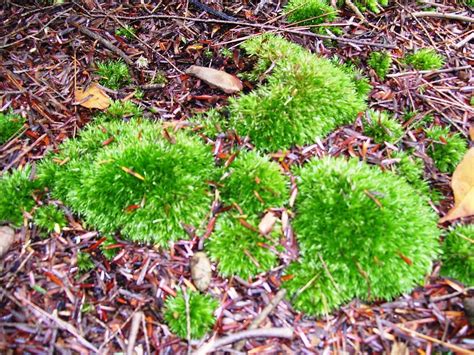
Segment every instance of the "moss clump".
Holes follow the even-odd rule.
[[[442,275],[456,279],[462,282],[468,286],[474,285],[474,224],[469,225],[458,226],[450,231],[443,243],[443,262],[441,272]]]
[[[78,139],[68,141],[61,146],[62,150],[39,167],[38,171],[41,182],[51,187],[53,196],[61,200],[84,218],[87,223],[106,233],[112,233],[120,229],[125,237],[133,241],[152,242],[163,246],[167,243],[184,237],[183,224],[192,225],[199,225],[208,211],[211,201],[208,182],[214,178],[213,159],[209,149],[197,139],[183,132],[177,132],[167,139],[161,125],[133,119],[129,122],[111,122],[88,127]]]
[[[0,222],[9,222],[16,226],[21,226],[23,222],[23,212],[30,212],[35,204],[33,197],[34,191],[39,187],[38,183],[30,178],[31,172],[31,167],[28,165],[21,169],[6,173],[0,178]]]
[[[390,54],[386,52],[372,52],[369,57],[367,64],[375,71],[380,79],[384,80],[387,74],[390,69],[392,62],[392,58]]]
[[[270,249],[278,248],[279,241],[277,232],[265,237],[261,236],[258,231],[258,223],[256,219],[242,220],[227,215],[219,218],[214,232],[206,244],[206,248],[209,253],[211,260],[218,263],[218,269],[220,274],[226,277],[237,275],[244,279],[248,279],[253,277],[260,273],[265,272],[276,266],[278,261],[277,254]]]
[[[360,0],[358,1],[354,1],[354,4],[362,11],[370,10],[371,11],[377,14],[381,12],[381,7],[385,7],[388,6],[389,1],[387,0]],[[338,2],[342,2],[344,1],[340,1]]]
[[[430,270],[432,261],[438,254],[438,232],[435,215],[425,202],[405,180],[355,160],[326,158],[319,160],[312,160],[297,172],[300,177],[296,216],[293,223],[302,256],[301,263],[304,267],[293,266],[294,278],[286,284],[290,293],[299,293],[295,299],[302,298],[294,304],[300,309],[312,314],[321,314],[338,306],[342,300],[357,297],[365,300],[388,299],[410,290],[423,279],[424,275]],[[327,294],[326,305],[316,302],[323,298],[321,292]],[[320,278],[301,290],[316,275]]]
[[[393,167],[393,172],[398,175],[402,177],[409,183],[422,195],[426,196],[430,196],[431,192],[428,182],[423,178],[424,172],[424,164],[423,160],[411,154],[406,152],[401,151],[399,152],[393,152],[391,157],[399,160]]]
[[[143,114],[142,109],[137,105],[131,101],[122,101],[116,100],[118,101],[113,101],[109,108],[107,109],[105,117],[113,119],[134,118],[140,118]]]
[[[66,226],[67,222],[63,212],[55,205],[44,205],[35,210],[33,221],[43,232],[50,233],[55,232],[59,233],[62,228]]]
[[[411,54],[405,55],[404,62],[409,65],[418,70],[433,70],[440,69],[444,64],[444,58],[434,50],[430,48],[423,48],[418,50]]]
[[[342,64],[335,62],[351,79],[354,85],[357,95],[360,100],[366,100],[372,88],[370,84],[369,79],[364,74],[362,70],[354,65],[355,64],[347,63]]]
[[[445,173],[452,173],[467,151],[467,142],[461,137],[459,133],[450,133],[449,127],[443,127],[435,126],[425,131],[426,135],[431,141],[427,148],[427,153],[433,160],[439,171]]]
[[[124,37],[130,40],[134,39],[136,33],[136,29],[131,26],[127,25],[123,26],[125,27],[121,27],[116,30],[115,33],[118,36]]]
[[[284,12],[286,15],[288,22],[292,23],[296,23],[301,26],[313,26],[312,30],[316,32],[324,32],[325,28],[324,26],[317,26],[326,23],[330,23],[337,17],[337,10],[330,5],[326,0],[290,0],[284,8]]]
[[[10,113],[4,113],[0,112],[0,145],[2,145],[8,141],[12,136],[22,128],[26,120],[21,116]]]
[[[220,189],[223,202],[229,205],[237,204],[244,214],[256,215],[260,214],[268,208],[273,207],[281,207],[288,198],[289,194],[288,183],[283,175],[278,164],[271,162],[266,158],[255,152],[252,151],[248,152],[241,152],[228,169],[220,183],[224,185]]]
[[[257,148],[269,151],[289,148],[294,145],[302,145],[310,143],[334,130],[338,126],[352,122],[360,111],[365,110],[366,103],[358,94],[352,77],[329,60],[315,56],[305,49],[280,37],[272,35],[263,35],[247,41],[242,45],[248,54],[257,59],[254,69],[249,76],[253,78],[262,78],[273,63],[274,67],[266,82],[250,93],[230,100],[228,128],[235,129],[239,135],[248,135]]]
[[[100,83],[105,86],[116,91],[131,82],[131,76],[127,64],[120,60],[107,60],[109,61],[97,62],[97,73],[100,77]]]
[[[116,239],[112,236],[107,236],[105,240],[100,246],[102,253],[105,257],[105,258],[109,260],[113,259],[116,255],[118,251],[119,247],[117,247],[113,246],[117,244],[117,243]]]
[[[366,120],[364,126],[364,134],[374,139],[374,141],[381,144],[385,142],[392,143],[392,144],[396,142],[403,136],[404,132],[402,125],[397,121],[389,116],[389,114],[385,112],[372,110],[368,110],[365,116]]]
[[[77,266],[80,273],[85,273],[92,270],[95,266],[94,262],[90,254],[86,252],[78,252],[77,257]]]
[[[185,295],[180,290],[175,297],[168,297],[165,302],[164,318],[171,331],[183,339],[187,339],[187,319],[189,316],[190,329],[190,339],[201,339],[207,332],[211,330],[215,322],[214,313],[218,306],[218,302],[208,295],[203,295],[196,292],[187,291],[189,315],[187,315],[186,308],[186,302]]]

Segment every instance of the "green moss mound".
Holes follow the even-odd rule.
[[[39,177],[42,184],[52,187],[52,195],[66,203],[90,225],[105,233],[111,233],[121,229],[123,235],[132,241],[151,242],[164,246],[169,242],[185,237],[183,224],[197,226],[203,221],[211,203],[211,199],[208,182],[213,179],[214,169],[213,158],[209,148],[197,139],[183,132],[173,133],[171,140],[165,139],[161,125],[132,119],[129,123],[113,122],[89,126],[78,139],[66,141],[59,153],[40,166]]]
[[[2,145],[8,141],[11,137],[23,127],[25,120],[23,117],[10,113],[4,113],[0,112],[0,145]]]
[[[369,57],[367,63],[376,73],[381,80],[384,80],[386,76],[390,69],[392,62],[392,58],[390,54],[386,52],[372,52]]]
[[[318,283],[310,284],[302,293],[300,289],[305,285],[317,274],[330,279],[323,282],[337,285],[339,296],[330,298],[341,300],[356,297],[366,300],[381,299],[389,299],[401,293],[409,291],[422,280],[431,267],[431,263],[438,253],[438,232],[435,215],[425,202],[405,180],[391,174],[387,174],[358,161],[329,158],[311,161],[298,171],[300,177],[296,216],[293,225],[299,243],[303,268],[294,267],[294,280],[286,284],[291,294],[299,291],[303,301],[296,303],[299,308],[311,314],[323,314],[327,309],[333,309],[341,303],[328,301],[328,308],[324,308],[321,303],[314,303],[310,300],[321,299],[321,285]],[[308,268],[314,268],[313,272],[308,272]],[[329,294],[335,290],[326,290]]]
[[[277,232],[265,237],[261,236],[258,231],[258,220],[254,219],[243,220],[226,215],[219,218],[214,232],[206,243],[206,249],[209,253],[211,260],[217,263],[219,272],[223,276],[227,277],[237,275],[244,279],[248,279],[254,277],[258,274],[267,271],[276,266],[278,262],[278,258],[275,251],[278,247],[279,241],[279,233]]]
[[[357,92],[353,77],[329,60],[315,56],[305,49],[278,36],[266,34],[249,40],[243,43],[242,47],[256,62],[253,71],[246,76],[254,80],[264,79],[268,70],[273,67],[265,83],[248,94],[230,100],[228,109],[230,116],[227,122],[223,117],[221,128],[235,130],[238,134],[248,136],[257,148],[266,151],[275,151],[297,145],[309,144],[319,137],[325,136],[339,126],[354,121],[358,113],[365,110],[366,104],[363,98]],[[214,116],[211,125],[216,128],[216,121]],[[205,119],[201,124],[206,125]]]
[[[190,335],[191,339],[201,339],[207,332],[211,330],[215,322],[214,312],[218,306],[218,302],[208,295],[203,295],[196,292],[187,291],[190,327]],[[164,318],[170,329],[173,333],[184,339],[187,339],[187,321],[186,302],[185,295],[180,290],[175,297],[170,297],[166,299],[164,313]]]
[[[35,210],[34,215],[33,221],[40,229],[43,232],[47,235],[49,233],[55,232],[59,233],[62,228],[66,226],[67,222],[66,218],[64,214],[57,206],[49,204],[50,205],[44,205],[40,207]]]
[[[368,110],[365,115],[364,128],[364,134],[368,136],[373,138],[376,143],[382,144],[386,142],[393,144],[397,142],[404,135],[404,131],[402,125],[398,121],[391,117],[388,113],[381,111],[372,110]]]
[[[5,222],[9,222],[18,227],[22,225],[23,221],[23,212],[31,212],[31,211],[35,204],[33,197],[34,191],[40,187],[37,181],[30,179],[31,171],[31,167],[28,165],[21,169],[6,173],[0,178],[0,223]]]
[[[412,66],[414,69],[421,70],[433,70],[440,69],[444,64],[445,59],[433,49],[429,48],[423,48],[418,50],[411,54],[406,55],[404,59],[405,63]]]
[[[313,26],[311,29],[316,32],[324,33],[325,26],[316,26],[325,23],[331,23],[337,16],[337,10],[330,5],[326,0],[291,0],[284,8],[284,12],[286,15],[288,22],[292,23],[296,23],[300,26]]]
[[[427,153],[433,160],[437,168],[444,173],[452,173],[460,162],[467,151],[467,141],[458,133],[451,133],[449,127],[443,127],[435,126],[425,131],[427,136],[431,141],[427,148]]]
[[[131,75],[128,69],[128,65],[121,60],[106,60],[108,61],[98,62],[97,65],[97,73],[100,77],[100,83],[105,86],[113,90],[117,90],[125,86],[131,82]]]
[[[467,286],[474,286],[474,224],[458,226],[450,231],[443,243],[443,251],[441,275],[453,278],[462,282]]]
[[[236,205],[241,209],[244,214],[256,215],[260,214],[270,207],[281,207],[285,203],[289,196],[288,182],[282,173],[278,164],[270,161],[265,157],[253,151],[241,152],[228,169],[220,182],[223,186],[219,188],[223,202],[228,205]]]

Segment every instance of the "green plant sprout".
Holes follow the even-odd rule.
[[[423,48],[418,50],[411,54],[407,54],[404,59],[405,63],[412,66],[415,70],[433,70],[440,69],[444,64],[444,57],[437,53],[434,49],[428,48]]]
[[[121,27],[116,30],[115,33],[118,36],[124,37],[130,40],[133,40],[136,34],[136,29],[131,26],[127,25],[123,26],[125,27]]]
[[[220,49],[220,53],[222,57],[229,59],[233,58],[233,51],[228,48],[224,47],[225,48]]]
[[[77,255],[77,266],[80,273],[85,273],[91,271],[95,266],[95,265],[90,254],[86,252],[78,252]]]
[[[217,174],[210,149],[197,138],[181,131],[170,133],[159,124],[132,118],[129,122],[115,121],[91,125],[83,131],[78,139],[66,141],[58,154],[53,155],[38,167],[39,180],[45,185],[50,187],[52,195],[66,204],[75,212],[83,217],[84,221],[105,234],[112,234],[119,229],[125,238],[133,241],[154,243],[165,247],[169,242],[187,237],[182,225],[199,225],[208,211],[212,198],[208,184]],[[66,161],[62,166],[56,162]]]
[[[113,119],[134,118],[138,118],[142,116],[143,112],[141,108],[137,105],[131,101],[123,101],[117,100],[112,102],[112,103],[109,107],[106,112],[106,116],[107,116]]]
[[[354,1],[354,4],[362,11],[370,10],[371,11],[377,14],[380,13],[382,7],[384,7],[388,6],[389,1],[387,0],[360,0],[358,1]],[[339,1],[339,3],[343,2],[344,1]]]
[[[386,76],[390,69],[392,62],[392,58],[390,54],[386,52],[372,52],[369,57],[367,64],[373,69],[381,80],[384,80]]]
[[[278,259],[275,251],[270,249],[278,249],[279,238],[279,233],[276,232],[269,236],[264,237],[259,234],[258,229],[258,219],[254,218],[245,220],[230,216],[230,213],[218,218],[214,232],[208,240],[206,244],[206,249],[209,253],[210,259],[218,263],[219,274],[226,277],[234,276],[236,275],[246,280],[254,277],[258,274],[269,270],[277,265]]]
[[[357,297],[363,300],[388,299],[410,290],[422,281],[431,268],[432,261],[438,254],[439,245],[438,240],[437,217],[423,198],[402,178],[387,173],[354,159],[347,161],[341,158],[325,158],[311,161],[295,172],[299,175],[297,208],[293,226],[300,247],[301,261],[287,270],[290,280],[284,284],[296,301],[294,306],[310,314],[322,315],[338,306],[347,299]]]
[[[282,173],[278,164],[270,161],[265,157],[253,151],[241,152],[229,167],[224,177],[220,182],[223,186],[219,189],[224,203],[228,205],[236,205],[241,209],[243,213],[257,216],[270,207],[282,207],[289,196],[289,192],[288,183]]]
[[[60,233],[61,229],[67,225],[67,221],[63,213],[57,206],[49,204],[50,205],[44,205],[36,209],[34,215],[33,221],[40,229],[42,231],[46,232],[46,235],[53,232]]]
[[[467,143],[459,133],[450,133],[449,127],[432,126],[434,127],[426,130],[426,135],[431,141],[427,147],[427,153],[433,160],[439,171],[443,173],[452,173],[467,151]]]
[[[117,90],[123,87],[131,82],[131,76],[127,66],[122,60],[107,60],[109,61],[97,62],[97,73],[100,77],[100,83],[105,86],[111,89]]]
[[[266,151],[275,151],[314,142],[315,138],[324,136],[340,125],[351,123],[360,111],[364,111],[366,106],[365,100],[358,95],[353,78],[329,60],[315,56],[305,49],[278,36],[267,34],[245,41],[242,46],[249,55],[257,59],[254,69],[247,77],[261,80],[273,65],[273,69],[267,78],[265,83],[249,93],[229,100],[229,119],[221,118],[222,128],[235,130],[239,134],[248,136],[258,149]],[[205,126],[207,122],[201,122]]]
[[[469,286],[474,285],[474,224],[468,225],[459,225],[450,230],[443,243],[443,250],[441,274],[444,276],[454,278]]]
[[[117,240],[112,236],[108,235],[110,236],[107,236],[105,241],[100,245],[102,252],[106,259],[111,260],[115,257],[119,249],[118,247],[110,247],[112,246],[116,244],[117,244]]]
[[[0,112],[0,146],[7,142],[10,138],[22,128],[25,122],[24,118],[18,115],[12,113],[4,112]]]
[[[212,329],[215,322],[214,312],[219,305],[212,297],[188,290],[185,295],[182,291],[177,292],[176,296],[168,297],[165,302],[163,318],[173,333],[184,339],[188,338],[187,324],[189,318],[190,330],[190,339],[199,339]]]
[[[398,121],[391,117],[390,117],[388,113],[382,111],[368,110],[365,115],[366,119],[364,122],[364,134],[374,139],[376,143],[381,143],[387,142],[392,144],[396,142],[404,135],[404,131],[402,125]]]
[[[22,168],[14,170],[6,173],[0,177],[0,222],[9,222],[18,227],[22,225],[24,219],[23,212],[30,212],[33,208],[35,204],[33,197],[33,193],[39,186],[37,181],[30,179],[31,172],[31,166],[27,165]]]

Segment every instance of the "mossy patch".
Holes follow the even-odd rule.
[[[474,285],[474,224],[469,225],[461,225],[452,229],[446,237],[443,244],[443,253],[441,275],[454,278],[462,282],[467,286],[471,286]]]
[[[25,122],[24,118],[18,115],[12,113],[4,112],[0,112],[0,145],[2,145],[8,141],[12,136],[22,128]]]

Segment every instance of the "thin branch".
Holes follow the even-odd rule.
[[[294,330],[291,328],[265,328],[261,329],[248,330],[237,333],[232,334],[226,337],[213,341],[206,343],[198,349],[195,353],[195,355],[203,355],[213,351],[221,347],[247,338],[270,337],[276,337],[281,338],[292,339]]]
[[[403,72],[392,74],[386,76],[392,78],[419,74],[429,74],[429,75],[441,73],[445,73],[454,71],[458,71],[466,69],[470,69],[471,68],[470,64],[465,66],[457,67],[443,69],[435,70],[427,70],[415,71]]]
[[[445,19],[461,21],[474,23],[474,17],[472,17],[461,15],[449,13],[431,12],[426,11],[423,11],[419,12],[413,12],[411,15],[415,17],[428,17]]]

